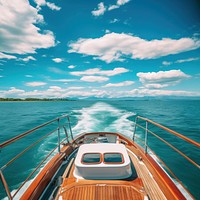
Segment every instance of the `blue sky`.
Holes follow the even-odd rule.
[[[200,3],[196,0],[159,0],[107,0],[101,1],[65,0],[1,0],[0,11],[0,97],[33,98],[86,98],[90,97],[109,98],[155,96],[200,96]]]

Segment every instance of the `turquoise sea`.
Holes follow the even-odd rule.
[[[127,136],[132,137],[134,128],[134,122],[136,115],[143,116],[168,127],[200,143],[200,100],[167,100],[161,99],[159,100],[111,100],[103,101],[89,100],[42,102],[0,102],[0,143],[12,137],[24,132],[41,124],[64,114],[70,114],[73,131],[75,135],[85,132],[96,131],[110,131],[119,132]],[[174,153],[167,147],[159,143],[159,141],[150,139],[149,144],[161,158],[165,158],[170,167],[174,169],[177,175],[191,192],[196,199],[200,199],[200,171]],[[55,146],[57,142],[54,136],[50,136],[47,140],[39,144],[33,149],[27,152],[26,156],[22,157],[17,161],[10,165],[10,169],[5,169],[3,172],[9,185],[9,189],[13,192],[21,182],[31,171],[34,167],[34,163],[38,163],[43,158],[45,153],[50,151],[51,147]],[[13,148],[7,147],[0,152],[0,166],[3,166],[11,156],[37,139],[38,135],[43,133],[31,134],[29,137],[19,142],[14,143]],[[175,140],[171,135],[163,135],[168,141],[172,143],[190,157],[200,164],[200,150],[194,147],[190,147],[181,140]],[[3,188],[0,181],[0,199],[4,199],[5,195]],[[138,136],[142,138],[142,133],[138,132]]]

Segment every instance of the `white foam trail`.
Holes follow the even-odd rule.
[[[128,136],[131,136],[133,131],[134,123],[127,118],[135,115],[135,113],[129,112],[116,108],[112,106],[107,103],[102,102],[98,102],[96,103],[90,107],[81,109],[82,110],[76,110],[75,112],[79,113],[79,115],[77,115],[78,121],[77,125],[73,128],[73,133],[76,135],[85,132],[103,131],[112,132],[118,132]]]

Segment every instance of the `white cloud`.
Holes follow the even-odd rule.
[[[123,81],[125,82],[115,83],[109,83],[102,87],[122,87],[129,86],[134,84],[134,81]]]
[[[46,0],[34,0],[37,5],[38,6],[42,6],[46,5]]]
[[[76,97],[105,97],[109,98],[130,97],[134,97],[155,96],[200,96],[200,92],[196,92],[179,90],[165,90],[135,89],[129,91],[127,90],[116,90],[115,92],[95,89],[91,89],[87,90],[87,88],[63,88],[56,86],[50,86],[48,89],[44,90],[39,90],[27,91],[19,89],[12,87],[8,90],[0,90],[0,97],[9,97],[7,96],[16,97],[21,97],[25,98],[29,97],[46,98],[60,98],[71,97],[69,98]]]
[[[191,77],[191,76],[186,74],[180,70],[171,70],[169,71],[149,72],[145,73],[139,72],[141,73],[137,73],[137,77],[138,76],[141,83],[147,88],[161,88],[170,86],[175,85],[182,81],[183,80]]]
[[[113,5],[109,6],[108,10],[110,11],[111,10],[116,9],[125,4],[129,2],[131,0],[117,0],[117,1],[116,5]]]
[[[60,63],[64,61],[64,60],[60,58],[55,58],[51,60],[55,61],[53,62]]]
[[[135,90],[128,91],[126,95],[124,92],[124,98],[125,96],[130,97],[134,97],[134,96],[138,97],[151,96],[155,96],[153,97],[158,96],[200,96],[200,93],[198,92],[194,92],[179,90],[157,90],[153,89],[155,90],[145,89],[133,89]]]
[[[115,23],[119,22],[119,20],[115,18],[116,19],[111,20],[110,23]]]
[[[164,61],[161,63],[166,66],[168,66],[172,64],[172,62]]]
[[[70,72],[71,75],[79,76],[86,75],[100,75],[109,76],[113,76],[124,73],[129,72],[129,70],[125,68],[121,67],[122,68],[118,67],[120,68],[115,68],[112,70],[102,70],[98,68],[94,68],[83,71],[80,71]]]
[[[0,97],[7,97],[11,95],[16,95],[21,94],[25,92],[24,90],[18,89],[14,87],[10,87],[9,90],[0,90]]]
[[[41,6],[46,6],[52,10],[54,10],[58,11],[62,8],[58,6],[57,6],[53,3],[48,2],[45,0],[34,0],[37,5],[37,9],[40,10],[41,10]]]
[[[35,61],[36,60],[33,56],[29,56],[27,57],[19,60],[21,60],[25,62],[29,62],[27,61],[34,60]]]
[[[61,91],[63,89],[61,87],[55,86],[50,86],[49,89],[51,90],[55,90],[53,91],[57,90],[55,91]]]
[[[34,87],[43,86],[47,84],[46,82],[28,82],[24,84],[27,86]]]
[[[92,15],[97,16],[103,15],[106,10],[106,7],[105,7],[103,2],[102,2],[98,4],[98,9],[96,9],[92,11]]]
[[[73,69],[77,66],[71,65],[67,67],[70,69]]]
[[[56,79],[54,80],[50,80],[48,81],[57,82],[64,82],[62,83],[74,82],[78,80],[74,79]]]
[[[157,39],[149,41],[138,37],[122,33],[121,34],[117,33],[110,33],[105,35],[102,37],[93,39],[91,38],[87,39],[81,38],[76,41],[69,44],[70,49],[67,51],[70,53],[77,53],[87,55],[94,56],[94,59],[99,59],[104,61],[108,63],[115,61],[123,61],[125,57],[130,57],[133,59],[153,59],[168,55],[175,54],[196,49],[200,47],[200,40],[189,38],[183,38],[176,40],[177,39],[164,38],[161,40],[157,40]]]
[[[98,8],[94,10],[90,13],[92,13],[92,15],[97,16],[103,15],[106,11],[111,11],[111,10],[120,8],[121,6],[129,2],[131,0],[117,0],[116,4],[112,5],[110,5],[107,9],[106,5],[105,7],[103,2],[102,2],[98,4]]]
[[[73,87],[68,87],[68,90],[81,90],[85,88],[83,87],[81,87],[75,86]]]
[[[5,54],[1,52],[0,53],[0,59],[16,59],[18,57],[11,55]]]
[[[58,11],[62,8],[61,7],[57,6],[53,3],[47,2],[46,4],[51,10],[55,10]]]
[[[195,61],[200,59],[199,57],[195,57],[197,58],[191,58],[178,60],[174,63],[181,63],[188,62]]]
[[[43,31],[38,27],[36,25],[39,23],[43,22],[43,16],[39,14],[37,9],[31,6],[27,0],[2,0],[0,6],[0,39],[1,43],[0,48],[0,52],[11,54],[19,54],[36,53],[36,50],[42,48],[47,48],[55,46],[55,39],[52,31],[47,30]]]
[[[165,65],[171,65],[175,63],[181,63],[195,61],[200,59],[199,57],[195,57],[193,58],[181,59],[174,62],[163,61],[162,64]]]
[[[110,7],[109,5],[108,11],[109,11],[119,8],[119,6],[117,5],[111,5]]]
[[[102,76],[84,76],[79,80],[87,82],[104,82],[109,80],[109,78]]]

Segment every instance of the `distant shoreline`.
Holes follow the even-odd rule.
[[[0,102],[42,102],[40,101],[46,102],[61,101],[74,101],[76,100],[68,99],[56,99],[40,98],[27,98],[23,99],[17,98],[0,98]]]

